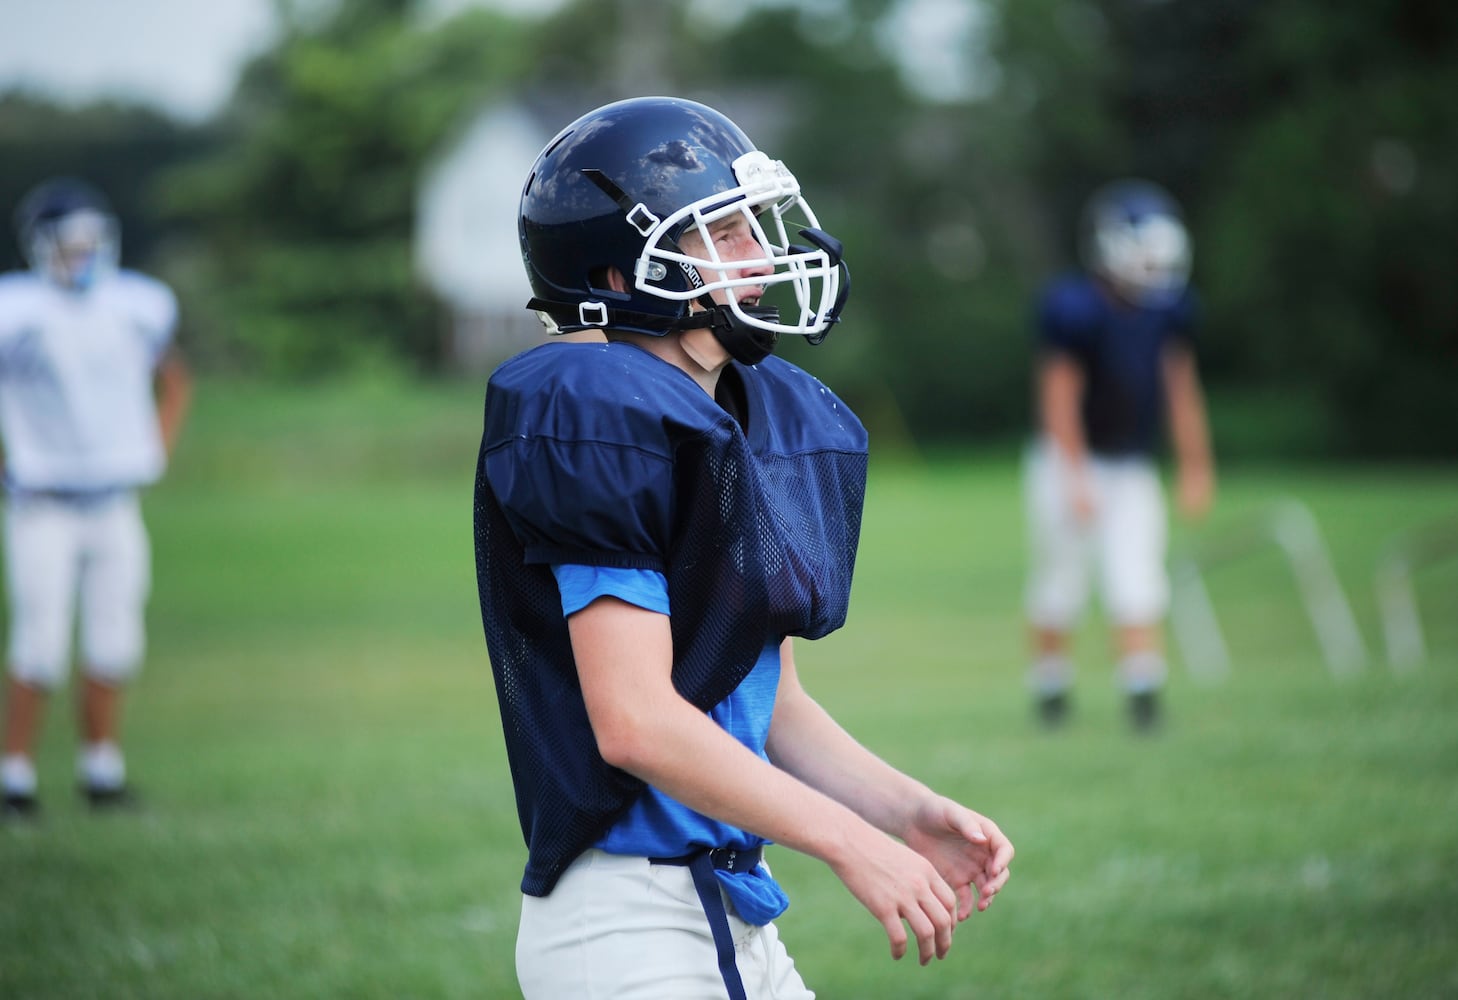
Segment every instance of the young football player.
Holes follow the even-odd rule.
[[[1169,590],[1165,562],[1168,518],[1156,458],[1166,426],[1178,464],[1178,506],[1187,516],[1202,516],[1213,500],[1214,470],[1205,406],[1192,341],[1196,310],[1188,281],[1192,248],[1177,204],[1162,188],[1144,181],[1126,179],[1099,190],[1086,206],[1081,239],[1086,272],[1058,278],[1043,291],[1038,310],[1039,361],[1036,379],[1039,437],[1026,456],[1025,483],[1031,554],[1026,603],[1032,642],[1031,683],[1041,721],[1055,727],[1067,717],[1073,675],[1069,637],[1087,601],[1090,572],[1096,562],[1104,612],[1112,623],[1119,675],[1132,725],[1139,731],[1151,730],[1160,720],[1159,695],[1166,676],[1162,631]]]
[[[190,375],[172,341],[177,309],[172,291],[151,277],[117,267],[118,225],[103,196],[79,180],[55,179],[32,190],[16,211],[19,241],[32,269],[0,276],[0,435],[4,446],[5,552],[9,606],[9,659],[0,778],[6,816],[29,816],[38,808],[34,746],[48,693],[62,685],[70,665],[72,627],[79,616],[82,660],[79,715],[82,739],[77,766],[80,789],[94,808],[131,802],[120,738],[122,690],[140,666],[145,645],[144,610],[150,579],[149,544],[141,514],[138,491],[159,478],[180,429],[190,396]]]
[[[819,638],[844,623],[860,527],[866,470],[866,433],[853,412],[817,379],[772,355],[779,336],[800,335],[819,343],[839,318],[847,288],[840,243],[820,229],[792,174],[717,110],[684,99],[638,98],[601,107],[569,125],[540,153],[523,191],[518,232],[535,299],[563,331],[603,330],[605,344],[549,343],[504,362],[488,384],[474,507],[479,598],[527,852],[516,967],[525,997],[810,997],[772,923],[788,902],[761,855],[770,841],[822,859],[882,926],[898,959],[912,936],[921,962],[947,955],[957,923],[987,906],[1006,881],[1013,848],[996,824],[885,764],[846,733],[800,684],[791,637]]]

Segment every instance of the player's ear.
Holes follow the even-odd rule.
[[[616,267],[605,267],[594,269],[590,275],[591,287],[606,288],[619,293],[627,293],[629,289],[626,279],[622,272]]]

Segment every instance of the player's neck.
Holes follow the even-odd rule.
[[[685,331],[676,339],[680,350],[687,364],[680,365],[712,397],[716,395],[720,375],[731,359],[727,351],[714,335],[706,328],[696,328]]]
[[[707,329],[696,329],[660,337],[631,333],[615,333],[614,338],[630,342],[686,373],[711,397],[715,396],[718,386],[719,376],[730,360],[728,353]]]

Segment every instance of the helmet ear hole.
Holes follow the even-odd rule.
[[[596,293],[604,293],[627,294],[629,286],[627,280],[618,268],[611,266],[599,266],[589,270],[588,277],[588,291]]]

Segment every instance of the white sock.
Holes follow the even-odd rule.
[[[0,759],[0,782],[5,794],[29,796],[34,796],[37,785],[37,777],[33,762],[29,757],[21,754],[9,754]]]
[[[87,743],[78,754],[78,777],[91,789],[115,789],[125,785],[125,762],[119,747],[114,742]]]
[[[1049,697],[1064,693],[1072,685],[1073,669],[1070,659],[1066,655],[1046,654],[1036,658],[1029,669],[1029,686],[1038,697]]]
[[[1130,695],[1145,694],[1157,691],[1163,686],[1167,673],[1167,666],[1164,657],[1159,653],[1150,650],[1125,655],[1119,662],[1119,671],[1124,691]]]

